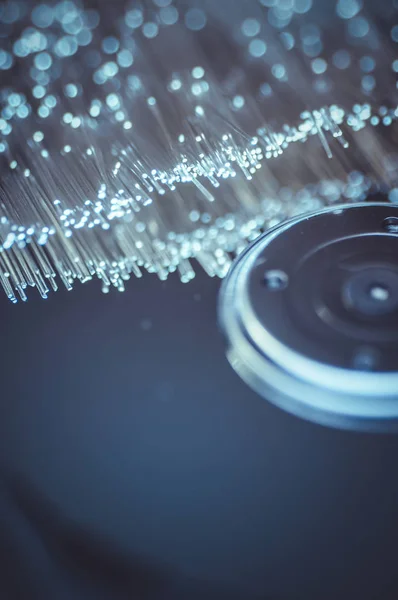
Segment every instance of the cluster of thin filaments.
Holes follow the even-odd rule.
[[[248,0],[243,9],[226,10],[232,6],[225,0],[216,3],[149,0],[141,4],[120,1],[118,7],[67,0],[31,6],[26,0],[9,0],[0,7],[0,69],[2,74],[0,97],[0,281],[10,300],[25,299],[28,286],[36,287],[44,298],[60,279],[69,290],[75,280],[84,282],[98,276],[105,292],[112,286],[122,291],[132,273],[139,277],[145,269],[163,279],[176,270],[184,283],[194,276],[193,258],[210,275],[224,277],[234,256],[270,225],[290,215],[331,203],[362,200],[370,188],[386,188],[394,202],[398,193],[392,137],[398,115],[395,97],[398,62],[393,56],[398,37],[395,7],[369,6],[361,0],[340,0],[328,3],[321,15],[312,0]],[[389,24],[384,32],[376,24],[382,19]]]

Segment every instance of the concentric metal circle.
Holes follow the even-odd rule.
[[[219,320],[227,341],[229,361],[240,376],[264,398],[301,417],[328,425],[345,428],[386,431],[398,429],[398,229],[390,225],[398,222],[398,207],[383,202],[337,206],[291,220],[269,231],[250,246],[236,261],[222,287],[219,302]]]

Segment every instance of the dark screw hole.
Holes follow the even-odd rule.
[[[383,229],[389,233],[398,234],[398,217],[388,217],[383,220]]]
[[[353,358],[353,366],[355,370],[362,371],[370,371],[374,370],[377,365],[378,361],[378,355],[377,351],[371,348],[363,347],[358,349]]]
[[[288,284],[288,275],[284,272],[280,270],[271,270],[265,272],[264,278],[264,282],[267,288],[272,291],[278,291],[282,290],[286,288]]]

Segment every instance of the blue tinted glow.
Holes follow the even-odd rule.
[[[394,203],[398,203],[398,188],[393,188],[389,193],[388,197],[390,202]]]
[[[152,22],[148,22],[143,25],[142,29],[144,36],[150,39],[156,37],[159,29],[157,24]]]
[[[196,8],[191,8],[193,9],[188,10],[185,16],[185,23],[188,29],[195,31],[199,31],[205,27],[207,20],[205,13],[201,10]]]
[[[358,0],[338,0],[336,8],[336,11],[339,16],[344,19],[350,19],[356,16],[362,7],[362,1]]]
[[[360,66],[362,71],[366,73],[370,73],[374,70],[376,65],[375,61],[372,57],[368,56],[363,56],[360,60]]]
[[[55,17],[53,9],[49,6],[45,4],[40,4],[34,8],[31,15],[32,21],[35,26],[41,28],[46,28],[52,25]]]
[[[46,52],[44,52],[35,56],[34,63],[37,69],[44,71],[50,68],[52,64],[52,59],[51,55]]]
[[[79,46],[88,46],[92,41],[93,37],[91,31],[88,29],[82,29],[76,36],[76,40]]]
[[[310,10],[312,6],[312,0],[294,0],[294,11],[299,14],[304,14]]]
[[[13,64],[13,58],[11,54],[5,51],[0,49],[0,69],[5,70],[7,70],[11,68]]]
[[[127,12],[125,19],[127,26],[134,29],[142,26],[144,20],[142,11],[138,9],[134,9]]]
[[[3,4],[1,16],[1,21],[6,24],[11,24],[16,22],[20,18],[21,12],[21,4],[14,2],[7,2]]]
[[[170,6],[163,8],[159,11],[159,15],[161,22],[165,25],[172,25],[176,23],[177,23],[179,16],[178,10],[173,6]]]
[[[125,50],[120,51],[117,56],[117,60],[120,67],[125,68],[131,67],[134,61],[132,52],[129,50],[125,49]]]
[[[249,47],[249,51],[252,56],[257,58],[261,57],[266,53],[267,49],[266,43],[263,40],[259,39],[255,39],[250,42]]]
[[[103,51],[107,54],[112,54],[117,53],[120,47],[120,43],[118,39],[114,37],[108,37],[104,39],[102,43],[102,47]]]
[[[318,58],[312,61],[312,69],[315,74],[322,74],[326,71],[327,67],[327,65],[326,61],[320,58]]]
[[[333,59],[333,64],[338,68],[343,70],[348,68],[350,66],[351,62],[351,57],[348,51],[344,50],[338,50],[333,56],[332,61]]]
[[[244,20],[241,27],[242,32],[245,36],[250,37],[254,37],[258,35],[260,31],[261,27],[259,22],[257,19],[249,18],[245,20]]]
[[[354,37],[360,38],[365,37],[369,33],[370,29],[369,23],[365,18],[361,17],[357,17],[348,21],[348,30],[350,34]]]

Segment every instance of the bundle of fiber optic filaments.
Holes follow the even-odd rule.
[[[61,284],[71,289],[75,281],[101,280],[103,291],[124,290],[126,281],[147,271],[163,279],[176,271],[184,283],[194,278],[195,269],[202,268],[211,276],[225,276],[234,257],[266,229],[290,216],[331,204],[362,201],[376,191],[384,191],[392,203],[398,201],[397,150],[398,3],[391,0],[164,0],[122,1],[67,0],[32,3],[28,0],[8,0],[0,5],[0,283],[10,300],[26,299],[28,287],[36,287],[44,298]]]

